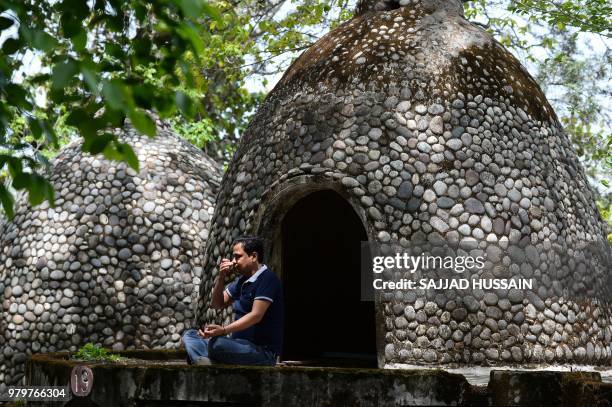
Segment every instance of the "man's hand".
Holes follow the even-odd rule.
[[[235,263],[228,259],[224,258],[221,262],[219,269],[219,275],[216,280],[214,287],[213,286],[212,301],[211,306],[215,309],[221,309],[229,305],[231,301],[231,297],[225,289],[225,280],[228,274],[232,272],[236,263]]]
[[[234,264],[231,260],[224,258],[221,261],[219,269],[220,273],[223,277],[227,276],[233,269]]]
[[[211,324],[204,327],[204,330],[200,329],[198,332],[198,334],[206,339],[218,336],[222,336],[227,334],[226,333],[225,328],[219,325],[213,324]]]

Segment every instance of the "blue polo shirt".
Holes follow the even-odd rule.
[[[281,354],[283,338],[283,324],[284,314],[282,288],[280,279],[264,265],[254,274],[248,278],[241,276],[229,285],[225,290],[233,300],[233,307],[236,321],[251,311],[255,300],[263,300],[271,303],[260,322],[245,330],[232,333],[232,339],[246,339],[279,355]]]

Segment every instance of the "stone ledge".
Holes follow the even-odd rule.
[[[423,369],[406,370],[392,369],[367,369],[290,366],[264,367],[217,365],[207,366],[191,366],[184,363],[185,353],[180,350],[133,350],[118,353],[128,359],[115,363],[86,363],[76,360],[68,360],[68,352],[34,355],[26,363],[27,385],[66,385],[72,368],[79,364],[87,364],[94,373],[93,392],[81,404],[105,406],[159,406],[188,405],[295,406],[422,406],[426,405],[449,406],[596,406],[612,405],[612,384],[602,383],[599,373],[580,372],[522,371],[492,371],[488,387],[470,385],[464,376],[439,370]],[[47,403],[51,406],[64,404]]]
[[[612,383],[602,383],[600,374],[596,372],[563,372],[541,371],[536,372],[516,371],[499,371],[492,371],[488,388],[489,394],[489,404],[493,406],[549,406],[553,407],[562,406],[612,406]]]
[[[118,353],[132,359],[116,363],[86,363],[94,373],[94,384],[89,399],[100,406],[138,406],[152,402],[163,402],[168,407],[172,401],[185,401],[238,404],[243,405],[315,406],[361,405],[391,406],[400,405],[465,405],[472,396],[472,388],[464,377],[439,370],[397,370],[307,367],[262,367],[215,365],[211,366],[191,366],[180,362],[186,355],[180,351],[127,351]],[[83,362],[67,359],[68,352],[34,355],[26,362],[26,380],[29,385],[65,385],[73,367]]]

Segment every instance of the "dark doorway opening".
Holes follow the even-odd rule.
[[[348,202],[334,191],[327,190],[312,193],[298,201],[288,212],[282,221],[282,263],[285,305],[285,330],[283,360],[296,361],[300,364],[326,366],[376,367],[376,331],[374,302],[361,302],[360,255],[361,241],[367,241],[367,235],[358,216]]]

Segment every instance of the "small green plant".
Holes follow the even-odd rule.
[[[112,354],[106,349],[100,347],[91,343],[88,343],[83,346],[74,354],[73,358],[78,359],[92,361],[110,361],[115,362],[124,359],[118,355]]]
[[[612,243],[612,200],[610,196],[607,197],[602,199],[596,200],[596,204],[604,221],[606,221],[608,225],[608,231],[610,231],[607,236],[608,243]]]

